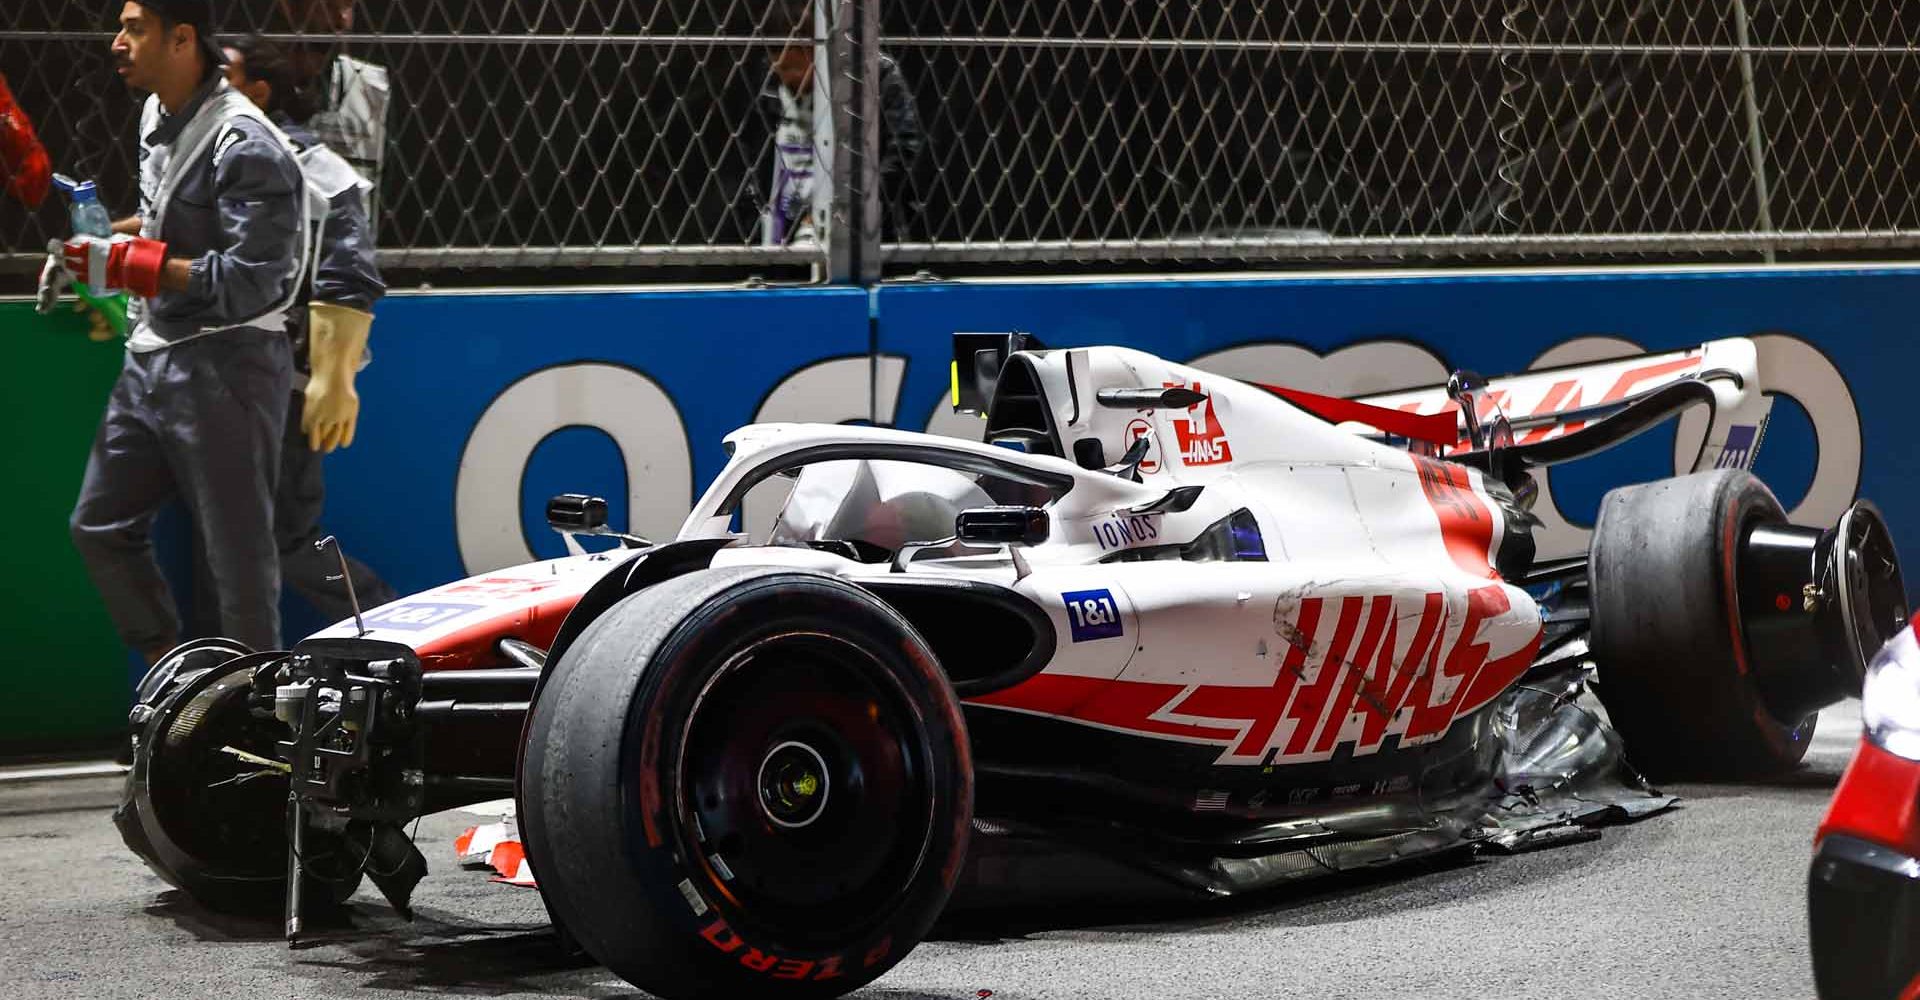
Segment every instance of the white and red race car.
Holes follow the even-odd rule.
[[[423,813],[514,795],[527,860],[557,924],[613,971],[664,997],[843,993],[881,974],[914,947],[957,888],[1032,890],[1048,876],[1109,880],[1127,872],[1196,895],[1222,895],[1464,847],[1519,849],[1589,835],[1594,825],[1669,805],[1624,759],[1651,774],[1750,774],[1794,766],[1823,705],[1858,690],[1866,656],[1907,619],[1903,585],[1888,532],[1870,506],[1857,503],[1832,531],[1792,526],[1749,468],[1768,414],[1751,344],[1735,339],[1668,354],[1346,401],[1233,380],[1118,347],[1043,350],[1021,335],[956,335],[955,406],[983,414],[986,443],[857,426],[756,424],[727,437],[731,458],[672,540],[586,553],[577,536],[608,533],[601,501],[558,497],[548,515],[578,554],[467,579],[397,601],[276,653],[205,640],[170,654],[140,686],[135,763],[118,821],[130,846],[198,901],[229,909],[284,906],[291,936],[307,910],[342,899],[368,877],[402,910],[425,865],[401,825]],[[1541,467],[1591,454],[1690,410],[1695,473],[1608,493],[1588,552],[1537,554],[1529,509]],[[1625,743],[1578,699],[1597,672],[1597,691]]]

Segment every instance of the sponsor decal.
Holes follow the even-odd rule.
[[[1232,462],[1232,452],[1227,436],[1218,418],[1212,398],[1208,397],[1174,417],[1173,424],[1182,460],[1189,466],[1205,466]],[[1167,388],[1184,387],[1200,393],[1205,391],[1200,383],[1167,382],[1162,385]]]
[[[1583,373],[1551,383],[1529,407],[1509,389],[1496,389],[1479,396],[1476,412],[1483,423],[1502,413],[1512,420],[1539,418],[1592,405],[1617,402],[1653,383],[1665,382],[1702,364],[1703,357],[1694,355],[1664,360],[1624,370],[1607,383],[1605,371]],[[1548,424],[1525,431],[1516,437],[1516,445],[1535,444],[1583,429],[1588,423],[1582,420],[1572,420],[1565,423]],[[1466,451],[1472,447],[1463,430],[1462,435],[1450,451]],[[1399,408],[1411,412],[1421,412],[1422,403],[1408,403]],[[1445,408],[1454,404],[1437,400],[1433,405]]]
[[[1715,464],[1716,469],[1746,469],[1750,465],[1758,433],[1757,425],[1735,425],[1729,429],[1725,444]]]
[[[1072,642],[1078,642],[1118,637],[1124,634],[1123,624],[1115,602],[1107,588],[1063,593],[1062,598],[1067,612]]]
[[[1229,791],[1221,790],[1202,790],[1196,793],[1193,807],[1196,811],[1209,812],[1225,812],[1230,796]]]
[[[1093,526],[1092,534],[1103,551],[1123,549],[1141,543],[1156,540],[1160,537],[1160,517],[1156,515],[1121,515],[1107,521],[1097,523]]]
[[[498,576],[488,576],[454,583],[437,589],[434,594],[497,602],[503,602],[532,595],[559,585],[560,581],[553,577],[533,579]]]
[[[1149,438],[1148,449],[1138,467],[1140,473],[1150,475],[1160,471],[1157,436],[1153,435],[1151,424],[1144,419],[1135,418],[1127,425],[1120,447],[1121,456],[1139,440],[1143,438]]]
[[[1390,779],[1377,780],[1373,783],[1371,792],[1375,795],[1404,793],[1412,789],[1412,781],[1409,775],[1400,775]]]
[[[1138,735],[1223,746],[1216,764],[1252,766],[1328,759],[1338,745],[1350,745],[1355,756],[1377,753],[1391,734],[1401,746],[1428,742],[1445,735],[1454,720],[1481,708],[1512,684],[1529,665],[1542,635],[1537,626],[1510,652],[1496,658],[1484,629],[1511,609],[1506,590],[1498,584],[1475,589],[1450,609],[1442,594],[1360,597],[1283,599],[1276,608],[1276,627],[1289,649],[1268,686],[1114,680],[1043,673],[1008,690],[970,699],[970,703],[1036,713]],[[1509,623],[1507,649],[1516,637]]]
[[[404,601],[376,609],[366,614],[364,620],[375,628],[405,631],[419,631],[429,629],[461,616],[481,609],[482,605],[411,601]]]

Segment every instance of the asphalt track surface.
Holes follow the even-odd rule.
[[[1828,710],[1804,770],[1766,785],[1674,785],[1682,806],[1631,826],[1608,828],[1601,839],[1532,853],[1398,869],[1393,875],[1332,881],[1214,907],[1031,908],[995,911],[942,927],[889,974],[855,995],[867,999],[994,998],[1517,997],[1812,998],[1805,928],[1805,873],[1813,832],[1859,732],[1856,702]],[[275,925],[211,917],[168,888],[123,848],[107,817],[118,779],[0,785],[0,995],[9,998],[213,998],[643,997],[604,969],[561,956],[535,892],[498,885],[452,865],[450,841],[475,818],[451,812],[424,820],[417,836],[434,869],[417,894],[418,920],[402,924],[363,886],[346,925],[300,951],[286,948]]]

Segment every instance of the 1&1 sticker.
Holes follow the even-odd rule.
[[[365,621],[376,628],[406,631],[418,631],[428,629],[450,620],[481,609],[482,605],[417,602],[404,602],[377,609],[365,615]]]
[[[1107,588],[1063,593],[1062,598],[1066,608],[1073,642],[1078,642],[1123,636],[1123,624],[1115,601]]]

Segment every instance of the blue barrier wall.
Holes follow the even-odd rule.
[[[1920,270],[1888,268],[1277,277],[1240,280],[913,284],[877,289],[664,290],[560,293],[396,294],[380,306],[372,365],[359,376],[365,412],[355,445],[328,458],[328,527],[404,592],[563,550],[542,519],[545,498],[569,490],[607,496],[614,520],[656,537],[672,533],[693,497],[725,463],[722,435],[753,420],[869,421],[977,437],[980,422],[945,409],[951,332],[1025,330],[1056,346],[1120,343],[1224,372],[1334,393],[1357,394],[1436,382],[1457,365],[1491,374],[1738,336],[1755,336],[1776,407],[1756,469],[1805,523],[1829,523],[1859,489],[1885,509],[1909,567],[1920,567],[1920,455],[1907,441],[1911,375],[1920,361],[1911,304],[1920,300]],[[1672,472],[1673,431],[1646,435],[1600,459],[1554,470],[1549,497],[1563,542],[1574,544],[1605,487]],[[71,503],[72,470],[47,466],[28,487],[55,515]],[[285,623],[290,640],[323,624],[294,601]],[[42,610],[21,602],[6,625],[25,635]],[[63,627],[102,620],[96,606],[65,608]],[[98,410],[71,419],[74,442],[89,439]],[[31,530],[63,537],[64,525],[36,514]]]
[[[831,394],[857,404],[855,411],[834,416],[832,405],[811,407],[825,419],[862,419],[871,409],[864,385],[870,347],[868,294],[859,288],[609,293],[397,295],[380,304],[371,364],[357,379],[364,410],[356,442],[326,459],[329,490],[326,526],[404,593],[507,562],[562,554],[560,539],[544,526],[544,500],[559,492],[589,492],[609,498],[613,522],[670,534],[701,487],[725,464],[721,436],[766,411],[782,411],[777,387],[822,364],[862,376],[862,387],[830,386]]]

